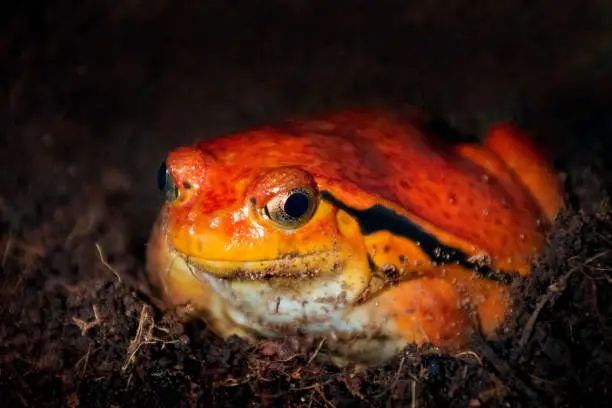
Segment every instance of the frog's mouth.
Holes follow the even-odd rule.
[[[341,273],[344,266],[339,250],[330,250],[308,253],[300,253],[288,254],[276,259],[247,261],[226,261],[206,259],[192,256],[181,256],[192,269],[193,273],[211,275],[215,277],[230,280],[253,281],[261,281],[276,278],[306,279],[308,280],[318,278],[324,275],[332,275]]]

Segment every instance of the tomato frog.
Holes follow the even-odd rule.
[[[528,274],[534,260],[545,244],[545,234],[563,203],[563,189],[555,171],[525,133],[510,122],[491,125],[482,143],[451,142],[430,129],[428,115],[352,110],[276,123],[226,135],[171,151],[160,170],[160,184],[166,200],[154,226],[147,251],[147,273],[167,307],[189,306],[192,318],[202,318],[215,333],[224,338],[235,335],[251,340],[292,335],[326,338],[326,351],[335,364],[381,365],[411,343],[433,345],[448,351],[467,347],[470,334],[477,331],[493,339],[511,310],[510,282]]]

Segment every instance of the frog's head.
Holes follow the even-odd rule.
[[[181,147],[171,152],[160,170],[160,187],[165,193],[166,201],[162,224],[169,246],[189,264],[194,271],[219,278],[262,281],[273,278],[310,280],[317,277],[346,275],[342,282],[351,283],[354,294],[366,285],[371,270],[359,224],[331,201],[322,199],[326,191],[333,191],[338,188],[333,181],[306,169],[307,165],[301,166],[299,161],[282,155],[264,158],[243,152],[225,151],[221,148],[211,150],[214,154],[201,147]]]

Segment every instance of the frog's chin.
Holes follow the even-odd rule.
[[[344,263],[341,258],[339,251],[329,250],[304,254],[290,255],[275,259],[264,260],[230,261],[214,260],[191,256],[181,256],[195,275],[208,275],[218,278],[236,281],[265,281],[273,278],[309,280],[325,276],[333,276],[342,272]]]

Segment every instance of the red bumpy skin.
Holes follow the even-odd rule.
[[[482,144],[449,145],[429,134],[423,120],[367,111],[349,111],[306,120],[296,120],[237,133],[172,151],[167,158],[169,197],[154,228],[148,250],[148,272],[169,306],[188,304],[221,336],[238,335],[249,338],[299,332],[328,337],[327,345],[336,362],[380,363],[411,342],[430,343],[454,349],[465,347],[475,320],[485,334],[492,337],[510,310],[509,288],[502,277],[513,272],[528,275],[533,257],[543,248],[546,232],[562,205],[563,191],[554,171],[523,132],[507,123],[492,128]]]

